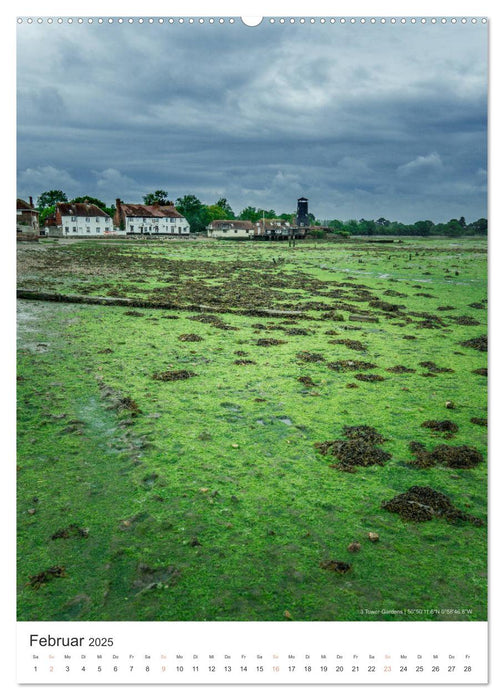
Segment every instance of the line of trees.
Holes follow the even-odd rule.
[[[429,220],[418,221],[413,224],[406,224],[396,221],[392,222],[382,217],[376,220],[354,219],[343,221],[336,219],[325,222],[335,232],[343,235],[392,236],[400,237],[407,236],[449,236],[453,237],[477,235],[487,235],[488,222],[485,217],[468,224],[463,216],[458,219],[451,219],[447,222],[436,224]]]
[[[477,235],[487,235],[487,218],[481,218],[469,224],[463,216],[458,219],[451,219],[447,222],[436,224],[429,220],[418,221],[413,224],[406,224],[396,221],[392,222],[383,217],[376,220],[352,219],[346,221],[335,219],[323,221],[323,225],[331,229],[334,233],[345,236],[392,236],[396,237],[413,236],[449,236],[453,237]],[[263,218],[272,219],[276,218],[294,222],[296,213],[285,213],[277,214],[273,209],[264,209],[248,206],[236,215],[226,198],[220,198],[213,204],[204,204],[195,194],[187,194],[175,200],[175,207],[188,221],[191,232],[203,232],[212,220],[226,220],[235,219],[256,222]],[[60,190],[50,190],[41,194],[37,200],[40,224],[53,215],[58,202],[82,202],[86,200],[96,205],[113,218],[115,211],[115,206],[108,207],[103,201],[86,194],[68,201],[66,194]],[[173,205],[166,191],[160,189],[143,196],[144,204]],[[321,225],[313,214],[308,214],[313,225]]]

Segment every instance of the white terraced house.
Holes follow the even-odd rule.
[[[63,236],[99,236],[113,232],[113,222],[111,217],[105,212],[97,206],[86,201],[82,203],[71,203],[63,202],[56,204],[55,221],[57,227]]]
[[[207,227],[207,236],[213,238],[248,238],[252,237],[254,230],[252,222],[244,220],[213,220]]]
[[[165,205],[156,204],[148,205],[123,203],[120,199],[116,199],[116,212],[114,218],[114,224],[122,229],[126,234],[157,235],[188,235],[190,231],[189,222],[176,209],[172,203]]]

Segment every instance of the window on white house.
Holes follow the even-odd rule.
[[[67,225],[65,228],[65,233],[69,233],[69,228]]]
[[[95,220],[98,224],[98,221],[99,223],[100,217],[96,217]]]
[[[96,227],[96,233],[100,233],[101,230],[100,227]]]
[[[86,222],[90,222],[90,217],[86,217]]]
[[[76,221],[76,217],[74,216],[72,216],[71,219],[72,222],[75,222]]]
[[[72,232],[77,232],[77,227],[75,226],[73,227],[72,228]]]
[[[88,226],[86,226],[86,233],[90,233],[90,227]]]

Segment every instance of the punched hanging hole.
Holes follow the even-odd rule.
[[[245,17],[241,17],[242,22],[247,26],[252,27],[258,26],[262,21],[264,19],[261,17],[252,17],[249,16]]]

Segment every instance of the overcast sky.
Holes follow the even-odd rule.
[[[207,204],[226,196],[236,213],[248,205],[274,209],[278,213],[295,211],[297,197],[308,196],[310,209],[318,218],[385,218],[411,223],[423,218],[438,222],[462,216],[469,222],[486,215],[487,26],[482,24],[431,25],[271,24],[265,19],[259,27],[248,28],[238,20],[235,24],[66,24],[18,25],[18,197],[38,196],[43,190],[62,189],[69,198],[87,193],[111,204],[118,197],[127,202],[141,202],[143,194],[163,188],[172,199],[192,192]]]

